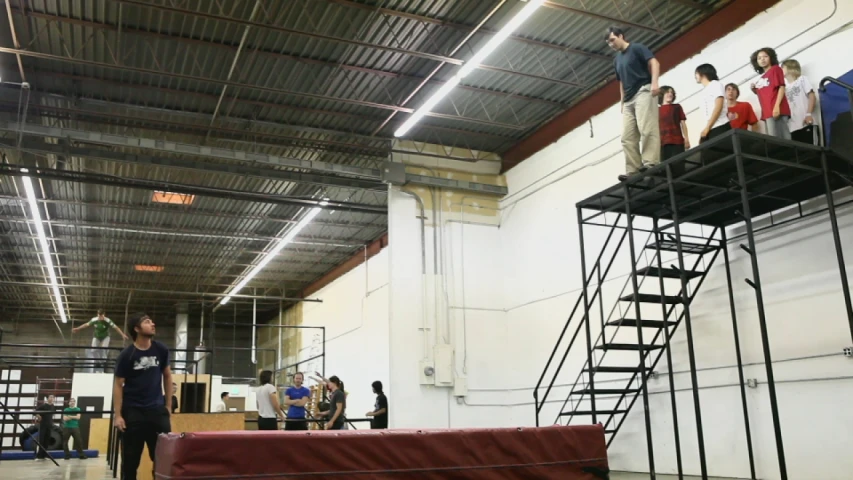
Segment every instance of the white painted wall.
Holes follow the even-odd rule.
[[[570,133],[507,173],[510,195],[503,200],[500,235],[505,262],[503,295],[512,368],[507,385],[511,389],[507,402],[525,402],[578,295],[581,283],[575,202],[615,183],[624,166],[618,131],[610,127],[621,123],[617,105],[592,118],[593,138],[588,124]],[[778,388],[790,479],[847,478],[853,459],[848,453],[853,442],[845,427],[852,424],[846,400],[853,392],[849,376],[849,361],[838,354],[850,344],[832,242],[826,217],[819,217],[761,235],[758,246],[777,380],[786,380]],[[754,75],[748,65],[749,53],[762,46],[775,47],[781,58],[797,58],[814,84],[825,75],[837,76],[853,69],[853,49],[841,47],[853,43],[853,30],[844,26],[853,19],[853,2],[822,0],[785,0],[662,77],[661,84],[674,85],[687,114],[693,145],[703,125],[693,75],[696,64],[713,63],[725,81],[741,84],[742,100],[758,103],[747,87]],[[748,477],[738,387],[726,386],[736,382],[731,326],[722,267],[713,270],[696,302],[695,330],[698,367],[716,369],[699,373],[709,470],[716,476]],[[766,387],[748,390],[753,437],[759,478],[779,478]],[[753,295],[742,279],[751,275],[747,260],[737,247],[732,253],[745,362],[758,363],[762,358]],[[612,469],[648,471],[642,415],[638,404],[610,451]],[[686,469],[691,473],[699,472],[690,390],[678,393],[680,428]],[[653,430],[658,445],[673,443],[668,394],[654,393],[651,402]],[[559,383],[573,382],[586,353],[581,348],[568,359]],[[675,371],[687,369],[684,329],[674,341]],[[657,472],[676,471],[671,447],[656,450]],[[627,261],[615,267],[604,306],[613,305],[614,288],[621,288]],[[847,208],[841,213],[842,237],[848,246],[853,235],[853,215]],[[533,424],[533,406],[515,405],[513,417],[523,424]],[[602,245],[602,232],[585,229],[587,245]],[[748,366],[747,376],[765,382],[764,366]],[[669,383],[664,375],[650,385],[653,392],[666,391]],[[689,377],[676,376],[676,389],[689,388]],[[568,389],[561,388],[552,398],[564,400]],[[827,354],[832,356],[804,361],[795,358]],[[840,376],[845,380],[797,381]],[[550,404],[545,410],[555,414],[560,405]],[[853,251],[846,251],[849,270]]]
[[[105,373],[74,373],[72,379],[72,390],[71,394],[73,398],[77,398],[81,396],[102,396],[104,399],[104,410],[112,410],[112,405],[113,375]],[[103,414],[104,419],[110,416],[108,414]]]
[[[390,399],[393,394],[388,382],[390,366],[388,343],[389,318],[388,313],[388,250],[384,249],[374,257],[316,293],[315,297],[323,299],[322,303],[303,303],[303,326],[326,326],[326,351],[325,368],[326,378],[336,374],[344,383],[347,393],[347,415],[352,418],[364,418],[364,414],[373,409],[375,398],[371,389],[372,381],[381,380]],[[300,354],[300,359],[306,359],[318,354],[310,348],[316,335],[319,340],[319,330],[302,329],[302,345],[306,346]],[[313,375],[315,370],[320,370],[320,361],[299,367],[308,375]]]

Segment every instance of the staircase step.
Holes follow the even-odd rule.
[[[661,329],[665,327],[672,327],[676,326],[676,322],[655,320],[641,320],[639,322],[642,327],[647,328],[654,328]],[[607,323],[606,325],[611,326],[637,327],[638,320],[629,318],[619,320],[615,320]]]
[[[599,366],[594,369],[594,373],[640,373],[645,370],[640,367],[616,366]],[[583,371],[588,373],[591,369],[587,368]]]
[[[600,395],[607,395],[612,394],[616,395],[638,393],[641,391],[638,389],[607,389],[597,388],[593,391],[587,388],[578,390],[571,392],[572,395],[591,394]]]
[[[616,433],[616,430],[608,429],[607,429],[603,432],[606,434],[612,434]]]
[[[683,254],[702,254],[714,251],[718,249],[718,247],[714,245],[708,245],[697,243],[682,242],[680,242],[681,248]],[[646,246],[646,248],[653,249],[659,249],[663,251],[678,252],[678,242],[671,240],[664,240],[656,244],[657,243],[653,243]]]
[[[595,349],[600,350],[608,350],[631,351],[639,351],[641,346],[640,344],[621,343],[610,343],[602,345],[596,346]],[[663,348],[663,345],[644,345],[642,350],[646,351],[655,350]]]
[[[633,301],[637,298],[639,302],[661,304],[662,297],[666,304],[682,304],[682,296],[664,296],[657,294],[652,294],[642,293],[635,297],[633,293],[620,298],[621,301]]]
[[[618,410],[597,410],[594,412],[598,415],[609,415],[624,414],[629,411],[620,409]],[[577,410],[573,412],[566,412],[560,413],[560,416],[581,415],[592,415],[593,411],[589,410]]]
[[[637,274],[641,276],[656,277],[662,276],[665,278],[672,278],[676,279],[680,278],[679,271],[671,268],[665,268],[661,269],[654,266],[648,266],[638,270]],[[703,272],[697,271],[686,271],[684,276],[689,279],[700,277],[703,275]]]

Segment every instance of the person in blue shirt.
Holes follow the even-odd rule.
[[[286,414],[285,430],[308,430],[308,424],[306,420],[306,406],[310,400],[310,391],[307,387],[303,386],[304,376],[302,372],[297,372],[293,378],[294,384],[285,390],[285,398],[284,405],[288,407]]]
[[[146,313],[137,313],[128,318],[128,330],[134,342],[120,353],[116,362],[113,395],[115,418],[115,427],[124,432],[122,438],[122,456],[121,467],[123,480],[137,480],[137,472],[146,443],[153,463],[159,434],[171,432],[170,411],[166,405],[166,398],[171,398],[173,386],[169,361],[169,350],[164,344],[153,340],[155,332],[155,324]]]

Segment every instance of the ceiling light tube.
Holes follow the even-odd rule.
[[[229,290],[224,298],[218,304],[225,305],[233,296],[237,294],[276,256],[290,243],[293,241],[297,234],[315,218],[323,209],[319,207],[314,207],[292,228],[279,241],[270,251],[266,253],[260,261],[245,276],[242,280]],[[321,202],[320,205],[325,205],[327,202]]]
[[[22,178],[32,218],[35,224],[37,235],[42,252],[45,267],[49,274],[50,286],[62,323],[67,323],[67,319],[52,258],[51,252],[42,221],[34,189],[31,178],[27,176],[22,176]]]
[[[395,137],[402,137],[459,84],[461,80],[467,76],[483,62],[508,37],[543,4],[545,0],[529,0],[526,5],[485,44],[474,56],[465,63],[458,72],[437,91],[400,126],[394,133]]]

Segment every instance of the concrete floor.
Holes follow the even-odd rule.
[[[85,460],[58,460],[60,467],[54,466],[49,460],[41,461],[24,460],[18,461],[5,461],[0,463],[0,479],[31,480],[103,480],[112,479],[112,473],[107,468],[104,457]],[[649,478],[648,474],[642,474],[615,472],[611,474],[611,480],[645,480]],[[676,476],[658,475],[657,480],[672,480],[677,478]],[[696,479],[699,477],[685,477],[685,479]],[[722,479],[708,479],[712,480],[724,480]]]

